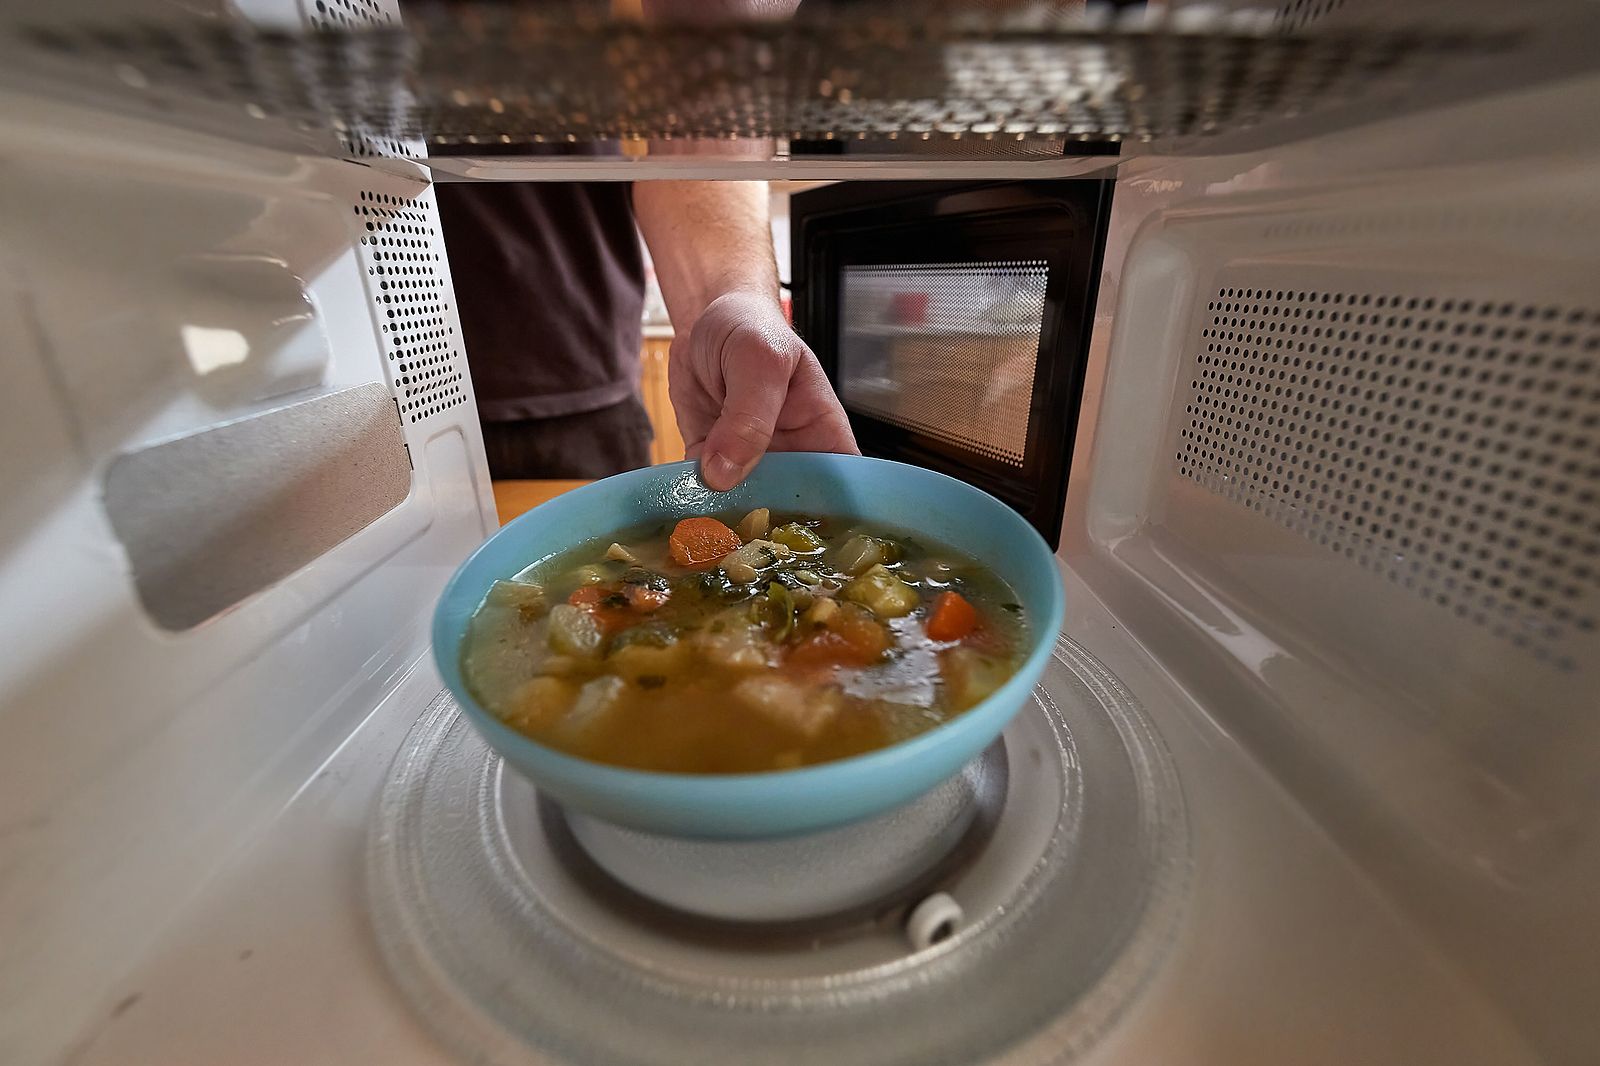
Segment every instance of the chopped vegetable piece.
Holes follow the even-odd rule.
[[[627,684],[620,676],[601,676],[588,681],[579,689],[577,697],[571,708],[555,726],[557,733],[570,741],[580,740],[593,732],[617,706]]]
[[[766,536],[770,526],[770,511],[766,508],[758,508],[748,513],[737,526],[736,531],[741,540],[746,542]]]
[[[642,585],[626,585],[623,593],[628,605],[636,611],[646,613],[657,610],[667,603],[671,595],[669,591],[653,589]]]
[[[975,609],[961,594],[951,591],[947,591],[940,594],[935,602],[926,626],[926,632],[930,639],[943,642],[960,640],[975,628],[979,617]]]
[[[625,546],[617,542],[613,542],[606,551],[606,559],[632,564],[638,564],[638,558]]]
[[[820,598],[806,612],[804,619],[806,623],[813,625],[824,625],[840,610],[838,605],[832,598]]]
[[[882,564],[886,559],[881,543],[873,538],[863,535],[856,535],[847,540],[837,551],[833,560],[835,565],[842,571],[852,574],[860,574],[873,566]]]
[[[767,639],[762,627],[750,619],[745,606],[735,606],[725,610],[693,638],[693,645],[707,662],[715,666],[730,669],[755,669],[771,665],[776,659],[777,647]]]
[[[883,625],[859,607],[834,604],[836,612],[792,649],[787,659],[789,665],[800,668],[845,665],[863,666],[880,660],[890,645],[890,635]]]
[[[813,530],[798,523],[789,523],[773,531],[770,539],[774,542],[785,546],[798,554],[809,554],[822,551],[825,543]]]
[[[941,653],[942,672],[952,703],[962,710],[970,708],[996,691],[1014,673],[1014,666],[1002,660],[964,647],[957,647]]]
[[[596,564],[588,564],[577,568],[574,572],[577,582],[581,585],[597,585],[605,583],[609,576],[604,568]]]
[[[568,604],[582,609],[593,616],[604,634],[614,633],[632,624],[637,620],[625,595],[602,586],[586,585],[578,588],[568,597]]]
[[[881,618],[903,617],[915,609],[920,601],[917,592],[884,566],[880,564],[872,567],[845,587],[843,595],[846,599],[862,604]]]
[[[500,580],[494,583],[486,597],[486,605],[514,609],[520,621],[524,624],[532,623],[545,615],[548,606],[543,588],[536,584],[517,581]]]
[[[756,567],[737,557],[735,552],[723,560],[722,568],[729,580],[739,584],[751,584],[758,580],[760,574]]]
[[[565,715],[575,699],[577,688],[572,682],[552,676],[538,676],[527,681],[516,690],[512,700],[512,706],[503,719],[517,729],[547,728]]]
[[[792,555],[791,549],[775,543],[757,539],[740,547],[721,560],[721,567],[732,581],[742,584],[755,582],[761,571],[774,565],[781,559]]]
[[[678,641],[678,636],[675,627],[669,624],[654,621],[631,626],[617,635],[612,643],[613,653],[622,648],[637,644],[652,647],[665,647]]]
[[[814,738],[841,711],[842,699],[838,690],[833,688],[818,689],[783,677],[770,675],[754,675],[743,679],[733,686],[731,693],[734,698],[754,711],[808,739]]]
[[[598,658],[604,638],[601,626],[592,611],[568,604],[554,606],[550,613],[548,640],[550,648],[557,653],[585,659]]]
[[[669,552],[674,562],[681,566],[692,569],[701,569],[711,566],[724,556],[740,547],[741,541],[736,533],[717,519],[708,517],[690,517],[678,522],[669,539]]]
[[[693,658],[693,651],[687,644],[677,643],[666,646],[654,646],[643,644],[632,644],[613,651],[605,660],[606,669],[631,681],[645,675],[676,675],[689,666]]]
[[[654,573],[640,566],[632,566],[626,572],[623,579],[625,584],[632,585],[639,585],[661,591],[665,591],[671,589],[671,582],[666,576]]]
[[[803,590],[807,587],[795,575],[791,570],[777,569],[770,574],[770,579],[777,581],[792,592]]]
[[[513,580],[498,580],[492,585],[485,599],[488,604],[499,606],[520,607],[531,604],[544,606],[546,598],[542,585]]]
[[[553,654],[545,657],[540,661],[538,669],[542,674],[558,677],[571,677],[589,672],[592,668],[592,662],[563,654]]]
[[[745,560],[758,567],[768,567],[781,560],[792,557],[793,553],[788,547],[769,540],[756,539],[744,545],[735,552],[734,556]]]
[[[799,569],[792,572],[794,576],[802,583],[809,586],[815,586],[822,584],[822,578],[812,570],[806,569]]]
[[[794,602],[788,589],[778,582],[771,582],[765,597],[758,598],[755,605],[755,619],[762,624],[771,640],[782,643],[793,629],[794,621]]]

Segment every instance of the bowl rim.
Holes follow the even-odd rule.
[[[643,467],[590,482],[534,507],[493,532],[458,566],[437,597],[430,630],[434,661],[447,688],[462,709],[502,756],[526,769],[528,758],[511,759],[504,749],[511,748],[569,779],[588,778],[587,786],[617,792],[665,789],[683,796],[698,792],[717,793],[763,790],[779,781],[800,788],[906,763],[920,763],[923,754],[942,747],[998,715],[1006,721],[1019,710],[1051,654],[1065,619],[1065,593],[1055,555],[1041,535],[1012,508],[978,487],[928,468],[867,456],[811,452],[770,453],[761,463],[844,465],[866,464],[914,472],[991,508],[998,519],[1023,533],[1036,562],[1045,564],[1055,579],[1048,584],[1046,617],[1028,628],[1033,646],[1009,679],[998,689],[966,711],[922,733],[881,748],[822,763],[794,768],[730,773],[706,773],[636,769],[582,758],[543,744],[505,724],[471,695],[460,667],[460,640],[448,645],[445,605],[455,599],[474,562],[498,539],[525,524],[534,524],[547,507],[614,490],[625,483],[675,476],[699,464],[693,460]],[[538,557],[545,558],[570,548],[561,548]],[[474,614],[488,588],[475,601]]]

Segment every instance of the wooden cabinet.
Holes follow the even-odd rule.
[[[655,434],[651,455],[653,464],[673,462],[684,459],[684,442],[679,430],[668,391],[668,354],[671,337],[648,337],[643,340],[641,394]]]

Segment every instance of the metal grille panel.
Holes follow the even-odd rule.
[[[1018,467],[1023,465],[1042,325],[1048,269],[1044,260],[997,262],[843,267],[840,286],[839,385],[846,407]]]
[[[1207,305],[1175,459],[1178,473],[1247,507],[1548,661],[1572,669],[1576,637],[1595,630],[1600,606],[1600,310],[1426,294],[1222,287]]]
[[[438,233],[432,189],[423,189],[410,198],[363,190],[353,209],[362,226],[359,248],[400,408],[409,423],[413,423],[466,402],[464,357],[451,306],[451,290],[444,274],[444,245]]]
[[[312,0],[306,16],[310,24],[319,30],[348,34],[386,27],[397,27],[400,22],[397,0]],[[353,114],[333,124],[339,140],[348,156],[359,158],[372,157],[419,159],[425,155],[422,139],[412,136],[403,136],[391,129],[377,127],[369,120]]]
[[[1277,13],[1278,24],[1286,31],[1295,31],[1305,27],[1337,12],[1346,6],[1347,0],[1290,0],[1280,6]]]
[[[31,25],[16,38],[27,64],[66,62],[75,87],[101,87],[122,106],[158,108],[170,121],[190,99],[240,105],[254,118],[272,117],[369,141],[385,154],[412,155],[411,140],[447,147],[750,138],[865,145],[873,151],[925,154],[931,141],[967,157],[975,140],[1008,146],[1005,155],[1058,157],[1067,142],[1197,136],[1226,132],[1435,84],[1454,64],[1514,50],[1539,23],[1481,32],[1455,25],[1380,27],[1298,37],[1276,31],[1271,12],[1181,12],[1125,22],[1042,7],[875,4],[803,5],[795,20],[747,24],[650,25],[613,19],[604,4],[421,4],[409,6],[404,31],[375,13],[373,0],[318,0],[313,24],[326,32],[305,36],[216,23]]]

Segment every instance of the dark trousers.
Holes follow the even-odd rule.
[[[541,419],[481,423],[491,476],[496,479],[596,479],[651,464],[650,447],[654,434],[646,411],[638,397],[630,397],[623,402],[593,411]]]

